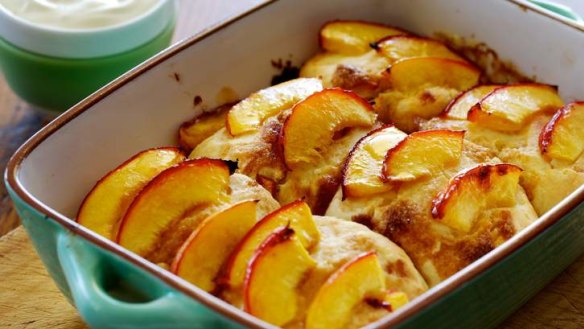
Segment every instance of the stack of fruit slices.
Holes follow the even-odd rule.
[[[84,201],[77,218],[79,222],[130,250],[169,269],[180,277],[265,321],[278,326],[297,326],[305,322],[305,328],[341,328],[347,325],[361,326],[392,312],[426,290],[427,285],[403,250],[382,236],[358,224],[333,218],[313,216],[307,203],[297,201],[279,208],[268,192],[247,177],[230,173],[225,161],[208,159],[186,160],[179,150],[174,148],[161,148],[141,152],[100,180]],[[334,303],[336,312],[328,312]],[[241,190],[242,185],[248,186],[246,191]],[[184,238],[185,230],[190,233]]]
[[[233,107],[226,116],[226,126],[193,148],[190,158],[214,158],[238,162],[239,172],[256,179],[271,192],[282,205],[302,198],[308,203],[315,214],[323,214],[336,190],[341,173],[340,166],[344,158],[354,144],[375,125],[376,114],[368,103],[353,92],[335,88],[323,89],[320,80],[312,78],[301,78],[262,90],[248,97]]]
[[[357,21],[336,21],[324,25],[319,34],[319,38],[322,52],[307,61],[300,72],[301,77],[316,77],[321,78],[325,87],[338,87],[355,91],[361,96],[373,100],[375,110],[379,115],[379,120],[385,123],[393,123],[400,129],[409,133],[418,129],[420,120],[428,119],[438,114],[458,93],[476,85],[479,81],[481,73],[479,69],[438,41],[418,36],[396,28]]]
[[[190,155],[188,161],[178,148],[151,149],[138,154],[101,179],[81,205],[78,222],[232,304],[274,325],[289,327],[326,328],[358,327],[380,318],[470,264],[516,234],[584,182],[584,102],[564,104],[554,87],[535,83],[492,85],[478,68],[440,42],[380,24],[352,21],[336,21],[325,24],[318,33],[322,51],[306,62],[300,72],[302,77],[255,92],[236,104],[229,104],[184,123],[179,129],[179,146]]]
[[[582,154],[584,147],[584,103],[580,102],[564,103],[553,86],[535,83],[521,83],[510,85],[481,85],[462,93],[447,106],[441,115],[423,124],[421,129],[431,129],[442,128],[466,131],[466,139],[487,148],[503,161],[517,165],[524,170],[520,180],[539,216],[545,213],[584,183],[584,158]]]
[[[463,268],[505,241],[535,220],[537,216],[519,182],[522,169],[514,165],[502,163],[487,150],[464,139],[465,132],[439,129],[415,132],[407,135],[390,125],[370,133],[357,143],[345,161],[342,183],[327,211],[327,215],[363,223],[372,229],[383,234],[403,248],[407,252],[430,285],[435,285]]]

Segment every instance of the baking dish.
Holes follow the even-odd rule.
[[[456,34],[485,42],[498,51],[499,56],[514,63],[519,70],[544,82],[558,85],[564,99],[568,102],[584,95],[584,86],[576,83],[584,66],[584,59],[578,57],[584,47],[584,29],[557,16],[541,15],[525,1],[471,2],[460,0],[426,2],[421,0],[312,2],[308,1],[279,0],[270,2],[204,33],[184,41],[131,71],[91,96],[61,116],[23,145],[11,160],[6,172],[7,185],[24,225],[45,265],[61,290],[76,306],[89,326],[102,328],[127,327],[174,328],[243,327],[265,328],[270,326],[218,300],[195,287],[78,225],[71,220],[82,198],[102,174],[139,150],[173,143],[177,125],[197,113],[225,102],[225,94],[245,95],[267,85],[275,71],[269,63],[274,60],[290,60],[297,65],[316,52],[315,34],[322,23],[333,18],[346,18],[385,22],[427,35],[439,32]],[[493,327],[519,307],[584,251],[582,238],[584,189],[580,188],[530,227],[480,260],[424,294],[405,307],[368,327]],[[524,38],[529,31],[538,31],[538,38]]]

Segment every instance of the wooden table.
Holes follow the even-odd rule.
[[[1,183],[0,188],[0,237],[0,277],[0,328],[86,328],[74,309],[60,294],[36,255],[23,229],[18,227],[18,219],[4,187]],[[503,324],[500,328],[584,328],[584,256],[577,261],[546,288]],[[28,105],[18,99],[9,89],[4,79],[0,75],[0,169],[4,170],[7,160],[17,147],[46,123],[42,118],[32,111]],[[174,40],[188,36],[222,19],[237,13],[264,0],[213,1],[207,0],[182,0],[180,4],[180,14]]]

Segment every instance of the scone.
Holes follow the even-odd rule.
[[[331,217],[325,217],[315,216],[315,221],[321,234],[321,240],[311,253],[317,265],[310,273],[300,289],[300,293],[303,297],[301,302],[307,310],[310,303],[314,298],[319,289],[330,276],[344,264],[364,253],[374,251],[382,268],[386,287],[406,294],[409,301],[427,290],[427,284],[417,270],[408,256],[401,248],[384,237],[371,231],[365,226]],[[355,308],[351,315],[350,322],[346,324],[345,328],[359,328],[388,314],[388,310],[363,302]],[[286,327],[292,328],[302,328],[303,318],[306,313],[301,312],[295,322]]]
[[[369,182],[366,177],[376,179],[375,172],[382,176],[383,167],[388,165],[386,156],[372,166],[367,174],[346,170],[342,188],[337,192],[325,214],[358,222],[384,235],[402,247],[411,258],[431,287],[442,281],[490,251],[536,220],[537,216],[524,191],[518,183],[521,169],[515,166],[504,164],[487,149],[467,141],[462,142],[462,133],[458,134],[461,145],[446,144],[456,139],[456,132],[445,130],[432,130],[413,134],[399,141],[375,146],[387,150],[399,148],[409,153],[395,161],[409,161],[419,163],[429,171],[425,174],[410,163],[405,166],[398,164],[404,169],[389,182],[377,178],[378,184],[368,183],[369,188],[376,187],[377,191],[352,185],[356,178]],[[445,161],[444,153],[450,147],[455,156]],[[417,144],[409,141],[425,134],[434,134],[433,138],[418,138]],[[354,166],[355,160],[348,158],[346,166]],[[365,150],[371,145],[361,145],[356,152]],[[356,189],[347,194],[347,186]]]
[[[479,83],[481,72],[466,60],[440,42],[435,40],[414,35],[408,32],[388,27],[381,27],[377,24],[351,21],[336,21],[325,24],[319,32],[321,52],[305,62],[300,71],[300,77],[314,77],[322,79],[324,87],[338,87],[351,90],[366,99],[371,99],[381,122],[394,124],[403,131],[410,132],[417,130],[420,122],[437,115],[457,94]]]
[[[270,323],[287,328],[356,328],[376,320],[390,313],[428,289],[426,283],[406,253],[399,247],[384,237],[359,224],[331,217],[312,216],[305,202],[296,201],[279,209],[261,219],[240,241],[226,261],[223,272],[217,280],[222,288],[216,294],[230,303]],[[330,302],[335,302],[334,310],[330,309]]]
[[[354,144],[372,128],[375,122],[375,114],[369,104],[351,92],[333,88],[317,92],[295,104],[289,109],[285,109],[259,123],[255,129],[235,135],[229,132],[229,127],[223,128],[196,146],[190,154],[190,158],[213,158],[237,162],[237,171],[256,179],[272,192],[275,197],[282,205],[302,198],[308,203],[315,214],[323,214],[339,184],[341,173],[341,164]]]
[[[545,127],[549,125],[555,113],[561,113],[562,102],[554,89],[546,85],[532,84],[518,84],[514,85],[496,87],[490,91],[485,89],[483,97],[471,97],[472,90],[460,96],[461,101],[449,107],[454,110],[447,109],[445,114],[422,124],[422,129],[444,129],[464,130],[466,139],[489,149],[499,158],[505,162],[517,165],[524,170],[521,179],[521,183],[537,213],[542,215],[584,183],[584,171],[581,153],[581,145],[570,145],[567,149],[575,149],[573,158],[567,159],[561,155],[553,157],[543,154],[541,145]],[[500,125],[488,123],[490,118],[484,117],[473,117],[469,112],[472,108],[476,109],[479,102],[496,89],[500,93],[508,89],[511,94],[507,101],[516,102],[527,99],[525,108],[531,112],[513,126],[507,127],[505,118],[509,113],[501,112]],[[577,125],[569,128],[567,135],[556,138],[567,140],[579,140]],[[578,108],[577,103],[569,104],[564,108]],[[531,108],[527,108],[528,104],[533,104]],[[464,97],[471,100],[464,102]],[[575,143],[559,141],[558,143]],[[571,153],[566,149],[563,153]],[[507,106],[502,102],[501,107]],[[471,120],[466,120],[469,115]],[[580,119],[569,119],[575,121]],[[517,96],[512,95],[517,92]]]

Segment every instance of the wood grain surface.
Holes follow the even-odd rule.
[[[0,328],[59,328],[68,329],[87,328],[74,309],[62,296],[48,275],[21,226],[0,239]],[[584,257],[581,257],[541,292],[501,325],[502,329],[539,328],[584,328]],[[3,172],[7,160],[17,147],[47,122],[12,93],[4,80],[0,75],[0,168]],[[203,0],[181,0],[180,5],[180,12],[174,40],[180,40],[263,1],[264,0],[223,0],[219,1]],[[0,237],[18,226],[18,219],[7,195],[4,184],[0,184]]]

